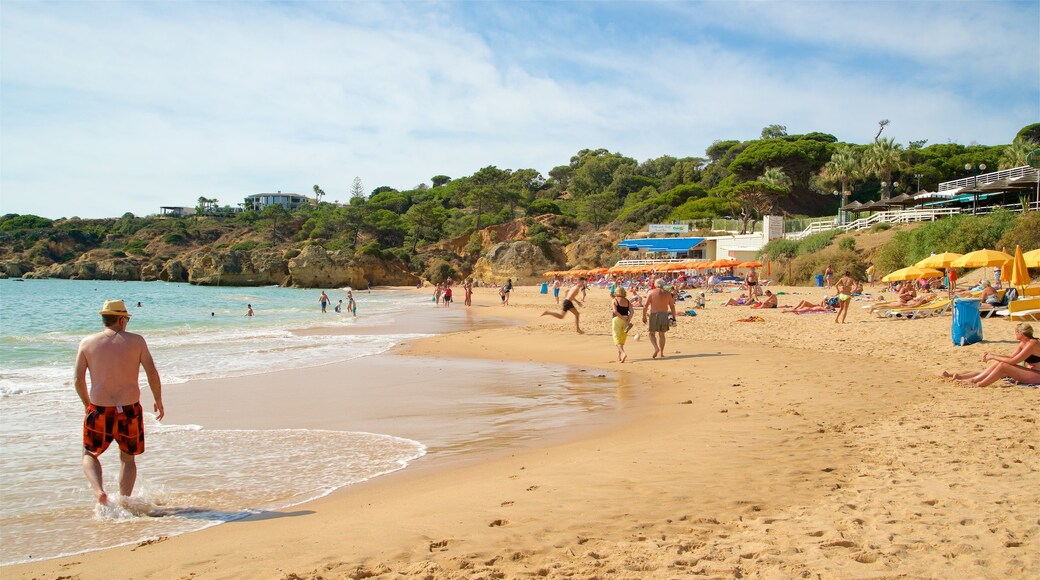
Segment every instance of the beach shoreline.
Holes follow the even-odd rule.
[[[54,578],[60,575],[159,577],[394,577],[568,576],[657,577],[692,574],[873,575],[947,576],[951,573],[1026,577],[1037,571],[1038,521],[1028,510],[1037,505],[1037,391],[1026,389],[969,389],[934,378],[940,365],[977,366],[981,348],[937,346],[950,319],[876,320],[854,305],[849,325],[834,325],[827,315],[796,316],[779,311],[763,312],[764,323],[734,323],[750,311],[711,305],[695,318],[682,317],[669,338],[668,359],[649,361],[647,341],[629,341],[630,362],[616,365],[607,323],[605,290],[593,289],[581,320],[588,333],[578,338],[571,322],[537,316],[553,300],[530,287],[516,289],[511,307],[496,306],[497,293],[478,288],[473,315],[516,318],[522,326],[480,328],[414,341],[394,350],[408,357],[459,358],[559,364],[594,372],[617,373],[618,421],[605,428],[507,450],[464,463],[404,470],[342,490],[289,513],[231,523],[163,541],[4,568],[4,576]],[[1006,349],[1007,322],[986,320],[987,349]],[[780,303],[819,292],[796,287]],[[929,348],[905,348],[921,341]]]

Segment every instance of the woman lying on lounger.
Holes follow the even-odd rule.
[[[1000,356],[985,352],[982,358],[983,362],[994,361],[983,371],[968,371],[956,373],[945,371],[941,372],[942,377],[968,382],[981,387],[987,386],[1002,378],[1010,378],[1021,384],[1035,385],[1040,384],[1040,342],[1034,337],[1032,325],[1026,323],[1019,323],[1015,329],[1015,336],[1019,344],[1010,356]]]

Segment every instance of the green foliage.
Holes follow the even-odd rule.
[[[230,249],[231,252],[247,252],[256,249],[259,244],[255,241],[249,240],[234,244]]]
[[[1023,250],[1028,250],[1030,243],[1040,242],[1040,219],[1035,212],[1014,213],[999,211],[986,215],[979,216],[965,215],[954,216],[922,225],[913,230],[897,232],[889,242],[879,248],[874,260],[879,272],[885,273],[911,265],[934,253],[948,252],[965,253],[981,249],[1000,249],[1004,247],[1013,252],[1014,245],[1009,242],[1024,243]]]
[[[798,256],[816,253],[829,245],[838,234],[838,230],[831,230],[810,235],[798,241]]]
[[[870,228],[870,232],[875,233],[888,230],[892,228],[891,224],[883,222],[874,224]]]
[[[301,254],[301,250],[293,248],[295,249],[286,250],[283,254],[283,259],[290,260],[300,255]]]
[[[1040,142],[1040,123],[1034,123],[1024,127],[1016,134],[1016,138],[1020,138],[1036,142]]]
[[[363,255],[371,256],[377,258],[383,258],[383,253],[382,248],[378,242],[373,241],[361,247],[357,253]]]
[[[799,243],[797,240],[779,238],[770,241],[759,251],[759,256],[774,261],[788,261],[794,258],[798,255]]]
[[[148,244],[147,240],[133,240],[126,243],[125,250],[128,254],[137,255],[147,255],[145,249]]]
[[[999,247],[1007,248],[1010,253],[1017,244],[1024,251],[1040,248],[1040,211],[1030,211],[1021,213],[1010,227],[1005,230],[999,241]]]
[[[527,210],[527,215],[532,216],[547,214],[553,214],[560,215],[562,212],[558,204],[546,199],[535,199],[530,205]]]
[[[794,279],[793,282],[785,280],[784,283],[804,284],[812,282],[817,274],[822,274],[829,265],[839,274],[849,270],[854,279],[866,280],[865,272],[866,266],[858,254],[852,250],[837,248],[829,248],[825,251],[804,254],[794,259],[790,268]]]
[[[839,233],[835,230],[813,234],[800,240],[780,239],[772,240],[764,246],[759,255],[770,260],[786,261],[797,257],[810,255],[819,253],[830,245],[834,238]]]
[[[13,231],[31,229],[35,229],[50,228],[54,224],[52,220],[31,214],[8,216],[13,214],[4,215],[4,220],[0,223],[0,231]]]
[[[687,201],[672,212],[668,219],[673,220],[693,220],[718,217],[722,217],[733,215],[736,211],[736,205],[730,200],[717,197],[706,197],[698,199],[691,199]]]
[[[179,233],[174,233],[166,235],[163,239],[164,243],[174,245],[182,244],[185,240],[185,236]]]
[[[856,251],[856,242],[854,238],[850,237],[845,237],[839,241],[838,247],[843,250],[847,250]]]

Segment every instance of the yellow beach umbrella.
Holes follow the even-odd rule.
[[[951,267],[960,268],[976,268],[990,266],[1002,266],[1014,259],[1013,257],[1003,252],[985,249],[968,253],[950,263]]]
[[[938,270],[927,268],[920,268],[916,266],[910,266],[893,272],[883,277],[882,281],[887,282],[913,280],[921,278],[938,278],[943,276],[942,272]]]
[[[914,264],[914,266],[922,268],[950,268],[953,261],[963,256],[962,254],[950,252],[946,252],[939,254],[935,254]]]
[[[1025,286],[1030,283],[1030,279],[1026,263],[1020,246],[1016,246],[1015,255],[1012,264],[1010,277],[1008,281],[1014,286],[1019,287]]]
[[[1040,268],[1040,249],[1036,249],[1028,252],[1024,252],[1023,256],[1025,263],[1028,268]]]

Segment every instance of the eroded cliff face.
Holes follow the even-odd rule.
[[[584,235],[574,242],[568,245],[565,250],[566,256],[564,260],[570,268],[583,268],[588,269],[592,268],[613,266],[617,261],[626,257],[625,252],[616,245],[621,241],[618,236],[609,232],[596,232]]]
[[[484,282],[501,284],[510,278],[515,282],[519,279],[526,283],[536,280],[540,281],[544,271],[559,269],[557,260],[550,260],[542,249],[526,241],[511,241],[496,244],[482,254],[474,265],[472,276]],[[553,252],[561,262],[563,258],[562,251],[553,246]]]
[[[273,285],[324,288],[348,286],[363,289],[376,285],[415,285],[419,279],[398,264],[369,256],[354,256],[340,252],[329,252],[319,245],[309,245],[290,258],[284,250],[272,249],[221,252],[205,249],[189,251],[165,262],[151,261],[141,258],[117,258],[103,257],[96,252],[85,254],[75,261],[27,270],[25,264],[13,261],[0,263],[0,274],[9,277],[152,281],[156,280],[218,286],[256,286]]]

